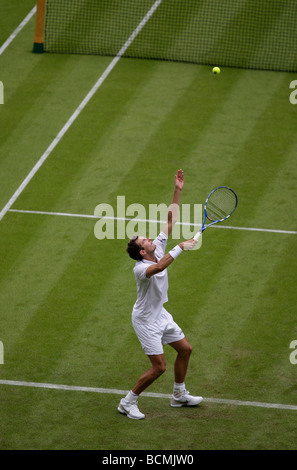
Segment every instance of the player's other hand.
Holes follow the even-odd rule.
[[[184,250],[190,250],[194,249],[197,243],[197,240],[193,239],[191,239],[180,243],[179,246]]]

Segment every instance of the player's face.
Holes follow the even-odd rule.
[[[150,238],[138,237],[138,243],[145,252],[149,254],[153,253],[156,247],[154,243],[152,242]]]

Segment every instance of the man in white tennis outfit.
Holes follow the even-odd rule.
[[[141,375],[135,385],[119,403],[118,411],[133,419],[142,419],[146,416],[139,411],[137,402],[139,395],[166,370],[166,362],[163,348],[163,344],[169,344],[177,351],[177,355],[174,368],[175,379],[171,401],[171,407],[196,406],[204,399],[197,396],[191,396],[185,387],[185,378],[192,349],[183,332],[163,306],[168,300],[167,294],[168,283],[167,267],[181,254],[184,249],[192,249],[197,242],[193,240],[182,242],[165,255],[165,251],[168,237],[171,233],[174,223],[177,219],[176,215],[179,206],[181,193],[184,184],[183,171],[179,170],[175,176],[175,187],[173,200],[168,213],[168,222],[154,241],[140,236],[133,237],[128,243],[127,250],[131,258],[136,260],[134,270],[137,286],[137,299],[132,310],[132,321],[134,329],[145,353],[151,361],[151,368]]]

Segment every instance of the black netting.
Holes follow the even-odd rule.
[[[297,0],[163,0],[145,26],[124,54],[125,57],[146,58],[188,62],[193,63],[270,70],[297,71]],[[46,0],[44,50],[48,52],[108,55],[115,56],[133,32],[145,15],[155,2],[151,0]]]

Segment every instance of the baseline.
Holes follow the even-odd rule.
[[[0,385],[19,386],[26,387],[72,391],[91,392],[96,393],[109,394],[126,395],[129,390],[123,390],[102,388],[79,386],[75,386],[58,384],[44,383],[20,381],[4,380],[0,380]],[[246,406],[277,409],[292,410],[297,411],[297,405],[270,403],[251,401],[246,401],[227,399],[208,398],[204,398],[204,402],[240,406]],[[170,398],[171,394],[165,394],[149,392],[143,392],[140,396],[155,398]]]

